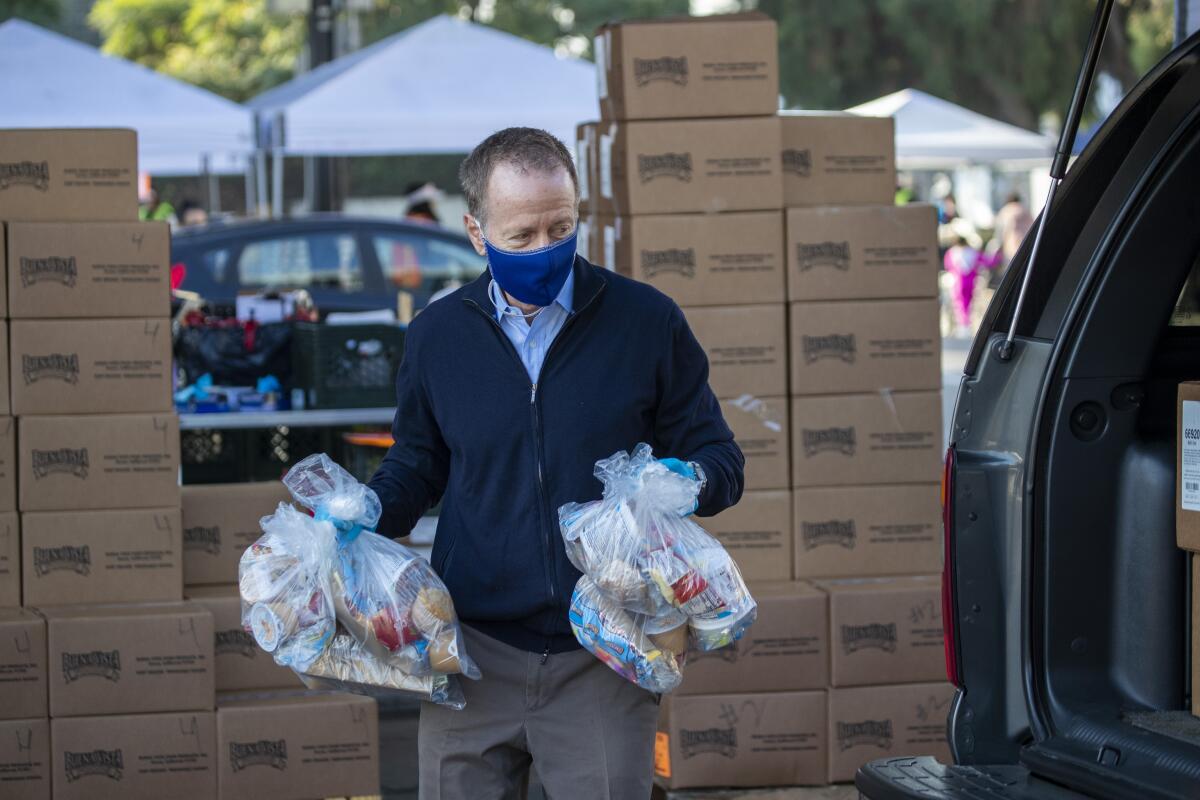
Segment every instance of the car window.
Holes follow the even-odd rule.
[[[1177,301],[1170,323],[1170,327],[1193,327],[1200,326],[1200,259],[1198,259],[1192,268]]]
[[[364,285],[360,253],[353,233],[323,232],[273,238],[250,242],[244,246],[238,260],[238,272],[240,283],[245,287],[266,289],[321,288],[355,291],[362,290]]]
[[[219,284],[224,282],[225,278],[227,265],[229,260],[230,252],[228,248],[220,248],[207,251],[203,253],[201,258],[204,269],[208,272],[214,282]]]
[[[385,282],[398,289],[408,291],[422,290],[431,294],[447,288],[456,288],[480,275],[486,266],[486,261],[467,245],[417,233],[379,233],[373,235],[373,246],[383,272]]]

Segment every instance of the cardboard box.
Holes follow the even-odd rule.
[[[943,764],[953,763],[946,737],[947,718],[954,695],[954,687],[947,683],[926,683],[900,686],[879,686],[851,689],[830,689],[829,694],[829,751],[830,757],[829,782],[850,782],[862,764],[875,759],[923,755],[932,755]]]
[[[776,210],[782,208],[782,179],[780,169],[780,124],[776,116],[730,119],[700,119],[680,121],[601,123],[598,133],[597,212],[609,216],[704,212],[709,213],[756,210]]]
[[[595,196],[594,191],[596,172],[596,159],[595,159],[598,122],[593,121],[579,124],[576,129],[575,150],[575,164],[579,189],[580,211],[581,218],[595,211]]]
[[[303,684],[292,670],[277,665],[270,654],[261,649],[250,634],[243,628],[241,620],[241,601],[237,586],[213,586],[209,587],[189,587],[186,593],[189,601],[205,608],[213,615],[214,625],[215,683],[217,692],[240,691],[279,688],[303,688]]]
[[[1177,546],[1182,549],[1200,553],[1200,382],[1183,382],[1178,385],[1177,426],[1177,476],[1176,530]]]
[[[768,397],[787,394],[787,372],[785,307],[779,304],[759,305],[685,308],[684,313],[692,332],[705,351],[709,364],[709,384],[718,398],[736,398],[745,395]]]
[[[21,606],[21,545],[19,519],[17,512],[0,512],[0,608]]]
[[[211,711],[54,719],[51,725],[53,748],[54,799],[60,800],[211,800],[216,797],[215,714]]]
[[[915,484],[799,489],[793,491],[794,527],[794,574],[796,578],[874,577],[893,575],[927,575],[941,572],[943,556],[943,537],[939,484]]]
[[[51,800],[51,757],[50,724],[47,718],[0,721],[0,795],[7,800]]]
[[[280,481],[238,484],[187,485],[182,490],[184,585],[229,584],[238,582],[238,565],[243,551],[262,536],[260,520],[274,512],[280,502],[291,502],[290,494]]]
[[[791,420],[793,438],[792,455],[793,487],[930,482],[940,480],[942,458],[943,432],[941,422],[941,400],[939,392],[886,392],[873,394],[835,395],[793,398]]]
[[[777,23],[759,12],[705,17],[680,17],[619,22],[602,26],[595,35],[594,46],[602,118],[616,120],[772,115],[778,107],[779,68]]]
[[[135,221],[138,215],[136,132],[132,129],[0,129],[0,221]]]
[[[907,683],[940,680],[945,678],[940,577],[924,576],[824,581],[817,585],[828,593],[831,637],[831,685],[840,687],[889,683]]]
[[[817,785],[825,783],[827,767],[827,704],[825,691],[760,694],[672,695],[663,696],[655,745],[655,781],[666,788]]]
[[[758,616],[754,624],[736,644],[715,651],[689,654],[681,686],[675,691],[675,695],[714,694],[733,692],[767,692],[820,689],[829,685],[829,638],[826,594],[807,583],[788,582],[751,583],[751,591],[758,605]]]
[[[871,391],[883,388],[894,390],[938,390],[942,387],[940,313],[938,300],[845,301],[792,303],[789,314],[791,367],[790,382],[792,395],[837,394]]]
[[[783,152],[782,159],[785,206],[791,207],[889,205],[893,202],[896,188],[894,121],[891,117],[872,117],[842,112],[792,112],[780,112]]]
[[[789,581],[792,577],[792,551],[793,547],[791,497],[789,490],[746,490],[737,504],[713,517],[696,519],[698,523],[719,540],[736,562],[746,581]]]
[[[37,606],[73,603],[114,603],[182,600],[182,541],[180,511],[176,508],[159,509],[25,513],[22,520],[22,573],[25,604]]]
[[[605,221],[603,264],[623,275],[648,283],[669,296],[682,306],[728,305],[781,302],[784,297],[785,259],[782,215],[777,212],[744,212],[725,214],[660,215],[637,217],[620,217]]]
[[[49,606],[39,609],[47,619],[49,662],[54,665],[49,678],[50,717],[202,710],[211,710],[215,699],[213,653],[213,617],[205,608],[185,603],[132,604]]]
[[[47,685],[48,667],[46,622],[42,617],[27,608],[0,609],[0,719],[17,719],[47,716]],[[0,772],[0,783],[3,776]]]
[[[180,439],[178,417],[171,413],[151,415],[33,416],[20,418],[20,511],[168,507],[179,505]]]
[[[11,411],[10,394],[9,365],[10,361],[9,350],[9,325],[0,320],[0,374],[0,411],[0,415],[8,416],[14,412]]]
[[[380,789],[378,712],[374,699],[346,694],[318,694],[314,695],[220,700],[217,713],[217,747],[219,755],[219,795],[222,800],[290,800],[297,797],[317,797],[379,795]]]
[[[17,478],[18,468],[16,446],[17,425],[14,417],[0,417],[0,512],[17,511]]]
[[[1200,688],[1200,560],[1193,557],[1191,570],[1192,582],[1191,631],[1191,686]],[[1191,711],[1193,715],[1200,716],[1200,691],[1193,689],[1191,697]]]
[[[9,316],[13,318],[58,318],[167,317],[170,313],[170,231],[166,222],[129,222],[121,223],[8,223],[7,232],[9,266],[7,279]]]
[[[882,299],[929,298],[938,297],[938,273],[941,266],[938,253],[935,209],[930,205],[911,204],[903,206],[880,206],[789,209],[786,214],[787,248],[789,262],[787,282],[789,300]]]
[[[111,320],[18,320],[11,323],[11,377],[13,414],[17,415],[44,414],[172,412],[172,345],[169,319],[115,319]]]
[[[753,395],[744,395],[721,401],[722,414],[733,432],[737,444],[745,457],[744,488],[748,490],[785,488],[790,485],[790,465],[789,461],[790,433],[788,425],[789,402],[786,397],[759,398]]]

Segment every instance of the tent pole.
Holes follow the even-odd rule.
[[[283,140],[283,114],[279,112],[276,116],[275,124],[272,128],[272,155],[273,159],[272,182],[273,186],[272,199],[272,217],[278,219],[283,217],[284,201],[283,195],[284,183],[283,169],[284,165]]]
[[[245,166],[243,177],[244,177],[245,216],[249,217],[256,212],[257,201],[255,179],[255,166],[253,161],[248,161]]]
[[[256,206],[254,210],[254,215],[261,218],[266,216],[268,200],[267,162],[266,152],[260,148],[255,151],[256,189]]]

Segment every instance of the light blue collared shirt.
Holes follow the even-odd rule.
[[[489,286],[490,295],[495,307],[497,319],[502,329],[517,351],[532,383],[536,385],[547,352],[573,309],[574,274],[572,270],[554,302],[545,308],[529,321],[525,320],[520,310],[509,304],[497,283],[493,279]]]

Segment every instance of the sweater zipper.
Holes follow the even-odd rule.
[[[557,606],[557,572],[551,538],[558,526],[551,524],[554,518],[544,480],[544,455],[541,431],[541,424],[537,403],[537,381],[530,380],[530,398],[531,420],[534,436],[538,490],[542,506],[539,516],[548,515],[543,518],[542,540],[547,562],[547,586],[551,603]],[[595,300],[603,290],[604,284],[580,308],[578,312],[571,313],[554,339],[543,360],[542,369],[544,373],[551,356],[574,322]],[[473,300],[466,300],[469,304],[486,317],[500,335],[516,362],[522,374],[528,375],[518,353],[497,321]]]

